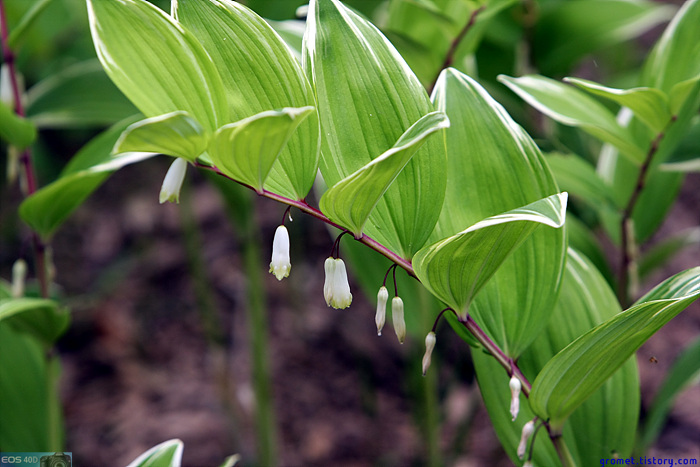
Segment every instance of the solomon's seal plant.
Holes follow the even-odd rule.
[[[245,6],[231,0],[172,0],[169,13],[144,0],[85,0],[95,51],[108,77],[141,113],[114,126],[97,143],[99,156],[79,156],[54,183],[37,191],[29,156],[21,156],[27,195],[19,213],[32,229],[43,302],[27,301],[19,284],[0,303],[0,319],[43,306],[59,317],[57,304],[49,299],[44,247],[63,220],[116,168],[160,154],[174,158],[161,187],[160,202],[177,202],[188,165],[246,187],[253,193],[296,209],[340,232],[325,263],[323,294],[327,306],[343,310],[353,303],[345,261],[340,258],[340,239],[345,235],[382,256],[381,265],[343,253],[356,277],[373,275],[372,296],[383,272],[374,321],[381,336],[389,297],[386,281],[393,271],[392,323],[400,344],[427,333],[422,364],[424,376],[431,363],[440,317],[470,346],[479,389],[504,449],[517,465],[591,465],[612,452],[627,458],[633,451],[639,414],[639,377],[632,355],[648,338],[700,296],[700,268],[691,268],[667,279],[633,302],[643,266],[639,245],[653,236],[676,196],[684,172],[697,168],[697,160],[687,155],[688,135],[697,130],[700,104],[700,49],[686,45],[700,43],[700,0],[688,0],[676,14],[632,87],[626,90],[572,77],[562,82],[540,75],[498,76],[498,80],[526,102],[560,124],[580,129],[572,145],[564,133],[553,138],[562,152],[544,152],[489,92],[496,88],[471,65],[486,26],[513,1],[391,2],[389,26],[404,32],[391,36],[425,53],[403,56],[375,24],[337,0],[311,0],[302,40],[288,45],[269,23]],[[13,69],[3,65],[2,100],[12,97],[14,108],[1,104],[2,138],[23,151],[36,137],[36,129],[25,118]],[[424,37],[411,37],[413,20],[444,38],[432,21],[449,19],[454,10],[466,21],[439,54]],[[610,16],[618,34],[634,18],[658,11],[637,1],[551,2],[554,11],[593,3],[641,11]],[[274,234],[269,272],[280,280],[290,275],[290,236],[283,222]],[[584,219],[596,219],[620,251],[620,269],[614,278]],[[558,75],[557,50],[540,63]],[[398,267],[412,280],[400,292],[397,282]],[[403,8],[422,8],[431,15],[399,15]],[[4,57],[12,57],[3,25]],[[426,64],[438,63],[440,70],[426,71]],[[182,450],[181,444],[169,443],[167,448]],[[567,213],[570,194],[575,208]]]

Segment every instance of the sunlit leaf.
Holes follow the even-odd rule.
[[[563,431],[564,439],[578,465],[583,466],[592,465],[616,451],[622,458],[630,455],[638,417],[640,392],[635,358],[630,358],[622,368],[572,414]],[[531,382],[549,359],[572,341],[596,325],[614,316],[620,309],[613,291],[596,269],[587,259],[569,248],[560,294],[546,328],[518,360],[518,365]],[[510,400],[507,374],[492,357],[481,352],[473,352],[477,380],[492,422],[497,434],[509,456],[515,461],[516,449],[523,425],[534,416],[525,398],[521,395],[521,411],[516,421],[512,421],[508,408]],[[549,438],[540,431],[534,446],[534,465],[559,466],[560,462]]]
[[[129,152],[150,152],[185,158],[192,162],[207,149],[209,142],[209,134],[201,125],[186,112],[182,111],[178,111],[142,120],[131,124],[120,136],[113,149],[114,154]]]
[[[437,297],[455,310],[460,316],[465,317],[473,299],[507,257],[540,225],[558,228],[564,225],[567,193],[560,193],[522,207],[483,220],[455,235],[420,250],[414,257],[413,265],[417,276],[426,287]]]
[[[125,95],[148,117],[152,117],[180,110],[186,111],[207,130],[211,131],[228,122],[228,112],[221,79],[214,65],[197,38],[157,7],[143,0],[87,0],[91,31],[98,57],[110,78]]]
[[[431,243],[456,234],[483,219],[536,201],[559,192],[556,182],[536,144],[493,98],[474,80],[456,70],[449,68],[443,72],[437,82],[433,96],[436,106],[447,114],[452,126],[445,131],[448,151],[448,169],[445,199],[438,223],[431,237]],[[544,228],[536,231],[510,256],[478,295],[469,311],[479,325],[514,359],[523,351],[545,326],[558,292],[565,258],[566,244],[565,230]]]
[[[332,186],[360,169],[391,148],[407,128],[434,109],[423,87],[392,45],[372,24],[335,0],[317,0],[310,3],[305,44],[305,67],[315,86],[322,131],[322,152],[321,171],[327,185]],[[425,243],[437,220],[445,189],[445,147],[442,138],[430,138],[408,163],[377,204],[364,228],[365,233],[407,259]]]
[[[542,76],[532,75],[516,78],[500,75],[499,80],[531,105],[551,118],[565,125],[578,127],[604,142],[612,144],[638,165],[644,160],[645,152],[638,144],[627,128],[621,126],[616,120],[614,115],[600,103],[573,87]]]
[[[671,122],[671,113],[669,109],[668,97],[661,91],[654,88],[644,87],[628,89],[619,89],[607,87],[591,81],[575,78],[565,78],[564,81],[568,82],[592,94],[600,96],[611,100],[623,106],[627,107],[642,121],[652,130],[657,133],[661,132]]]
[[[321,211],[334,221],[350,230],[358,239],[362,234],[363,228],[372,211],[382,196],[413,156],[423,145],[430,135],[449,126],[449,121],[443,112],[433,112],[420,119],[407,130],[398,140],[392,148],[366,165],[333,186],[323,195],[320,201]]]
[[[700,0],[690,0],[685,2],[669,24],[649,55],[644,67],[641,79],[643,85],[657,88],[669,94],[674,86],[679,83],[700,76],[700,48],[691,45],[698,44],[700,40],[700,28],[696,25],[700,24]]]
[[[182,441],[178,439],[172,439],[159,444],[148,450],[139,456],[133,461],[126,467],[180,467],[181,464],[184,445]]]
[[[296,129],[308,116],[314,112],[314,108],[308,106],[301,108],[287,108],[276,111],[266,111],[234,123],[226,125],[217,130],[213,137],[209,150],[212,161],[223,173],[256,189],[260,193],[272,167],[281,152]]]
[[[640,299],[635,305],[591,330],[570,344],[547,363],[533,384],[529,402],[537,415],[549,420],[553,431],[559,431],[570,414],[592,394],[648,339],[659,329],[688,306],[700,296],[700,268],[693,268],[680,273],[666,280]]]
[[[216,97],[225,101],[230,113],[230,119],[224,123],[236,122],[265,111],[287,108],[300,108],[308,106],[316,106],[313,91],[299,63],[285,43],[266,21],[244,5],[230,0],[177,0],[172,3],[173,14],[198,40],[204,47],[218,70],[223,81],[223,93]],[[293,199],[303,199],[310,190],[316,177],[319,161],[319,128],[318,117],[314,111],[297,128],[275,162],[266,181],[266,189]]]

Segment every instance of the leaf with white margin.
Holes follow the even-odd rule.
[[[461,232],[422,249],[414,256],[413,263],[414,271],[423,284],[438,298],[455,310],[462,319],[466,318],[469,306],[476,295],[513,251],[541,224],[557,229],[564,225],[568,195],[564,192],[537,201],[528,205],[482,220]]]
[[[299,108],[287,108],[271,111],[265,111],[231,124],[226,125],[218,129],[215,133],[210,144],[208,152],[213,163],[225,174],[252,187],[260,194],[263,190],[263,186],[273,165],[296,129],[304,119],[314,112],[314,107],[307,106]]]
[[[99,59],[108,75],[117,86],[147,118],[179,110],[187,111],[207,130],[212,131],[228,121],[228,114],[222,81],[212,61],[196,37],[170,16],[155,6],[143,0],[87,0],[88,14],[93,41]]]
[[[640,87],[629,89],[619,89],[607,87],[591,81],[577,78],[564,78],[564,81],[572,84],[592,94],[600,96],[611,100],[623,106],[628,108],[643,122],[653,131],[657,133],[661,132],[671,120],[671,113],[669,109],[669,98],[661,91],[657,89],[648,87]]]
[[[184,446],[183,442],[178,439],[171,439],[155,446],[143,453],[130,463],[127,467],[180,467],[181,463]]]
[[[537,75],[527,75],[517,78],[501,75],[497,78],[529,104],[549,117],[564,125],[578,127],[604,142],[608,142],[617,148],[635,164],[640,165],[644,159],[644,151],[639,145],[628,128],[621,126],[610,111],[600,103],[577,89],[546,77]]]
[[[443,112],[431,112],[420,119],[409,128],[398,140],[393,147],[366,165],[336,184],[324,193],[320,201],[320,210],[335,222],[347,228],[358,238],[362,235],[363,228],[372,211],[386,191],[414,155],[423,145],[428,137],[438,131],[449,127],[449,120]]]
[[[126,152],[151,152],[184,158],[192,162],[207,149],[209,141],[209,133],[193,118],[186,111],[178,111],[146,119],[131,124],[121,135],[114,147],[113,153],[118,154]]]
[[[700,296],[700,266],[678,273],[657,286],[630,308],[599,325],[570,344],[551,359],[538,375],[532,386],[529,403],[536,415],[549,420],[552,431],[558,433],[571,413],[603,384],[634,352],[665,324],[685,309]]]

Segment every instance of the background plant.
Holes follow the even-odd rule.
[[[574,149],[581,157],[549,155],[553,177],[534,143],[476,81],[452,68],[437,76],[440,67],[454,62],[476,75],[479,51],[488,50],[487,32],[512,17],[497,14],[512,2],[488,4],[391,2],[385,30],[392,32],[424,85],[434,89],[431,103],[416,78],[373,25],[334,1],[312,3],[302,60],[307,77],[271,30],[257,16],[234,4],[178,2],[174,17],[185,27],[144,3],[89,2],[96,48],[110,77],[149,119],[120,124],[79,154],[56,181],[24,202],[19,212],[45,243],[61,222],[114,168],[152,154],[127,154],[111,160],[108,152],[143,150],[177,156],[236,180],[263,195],[295,207],[331,225],[341,227],[418,278],[438,298],[457,312],[446,315],[458,334],[473,345],[482,345],[496,360],[473,351],[478,380],[497,433],[513,459],[521,425],[531,417],[526,403],[516,425],[508,419],[508,375],[520,377],[527,395],[534,380],[531,408],[544,420],[559,455],[540,433],[534,448],[535,464],[590,464],[614,451],[625,457],[631,452],[639,404],[636,370],[632,361],[616,371],[646,338],[696,298],[694,269],[673,277],[620,316],[618,300],[626,306],[641,265],[637,248],[659,225],[676,194],[682,177],[662,172],[695,167],[687,158],[698,111],[697,59],[685,45],[698,10],[696,2],[687,2],[649,59],[641,83],[652,87],[625,91],[578,80],[575,84],[632,109],[633,119],[623,127],[606,108],[573,89],[539,76],[500,79],[560,123],[578,127],[609,145],[602,148],[581,134],[557,129],[550,140],[559,151]],[[600,42],[586,40],[591,28],[582,28],[578,47],[564,53],[538,50],[537,33],[576,13],[575,8],[552,1],[538,12],[527,2],[521,24],[525,40],[499,44],[512,52],[511,64],[497,70],[518,72],[538,65],[552,73],[563,70]],[[587,229],[599,221],[622,249],[617,299],[583,254],[589,256],[604,275],[610,270]],[[616,15],[618,29],[628,31],[666,13],[654,5],[601,2]],[[410,334],[423,334],[440,307],[412,284],[400,287],[400,296],[419,295],[420,312],[408,313]],[[373,267],[354,246],[347,254],[363,266],[355,267],[366,288],[375,289],[388,265]],[[583,203],[574,207],[584,222],[566,221],[571,249],[567,257],[562,223],[566,197],[558,194],[557,182]],[[329,188],[320,198],[320,212],[305,201],[319,160],[315,146],[321,134],[320,169]],[[656,261],[695,238],[691,233],[660,246],[646,263],[647,271]],[[433,420],[425,423],[431,462],[439,463]],[[427,51],[402,31],[434,31]],[[246,165],[232,148],[253,148],[257,164]],[[569,342],[604,320],[604,325],[552,359]],[[487,87],[494,76],[478,67],[479,77]],[[449,21],[458,26],[454,35],[443,35]],[[25,146],[31,137],[23,136],[10,142]],[[603,423],[603,413],[618,422],[617,426]],[[577,385],[577,378],[587,372],[587,384]],[[433,389],[428,382],[424,392],[427,402]],[[565,334],[558,318],[570,324]],[[588,163],[598,161],[598,175]],[[166,40],[157,43],[153,30]],[[491,368],[497,361],[506,371]],[[261,449],[261,459],[273,449]]]

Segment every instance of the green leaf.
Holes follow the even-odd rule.
[[[0,322],[0,341],[2,345],[0,357],[0,411],[2,418],[0,425],[0,445],[3,451],[23,452],[56,451],[62,449],[55,435],[61,431],[59,418],[52,417],[53,411],[58,405],[56,389],[52,380],[51,373],[57,371],[54,362],[47,362],[45,346],[29,335],[15,330],[5,322]]]
[[[290,48],[297,60],[301,63],[301,59],[303,47],[303,38],[306,27],[305,21],[292,19],[281,21],[276,21],[267,19],[266,21],[284,41],[286,45]]]
[[[686,387],[697,382],[700,377],[700,338],[698,338],[685,349],[676,359],[650,405],[641,429],[636,449],[638,453],[644,453],[658,437],[666,422],[667,417],[675,399]]]
[[[615,281],[614,277],[606,255],[601,247],[598,236],[583,222],[569,212],[567,215],[566,224],[569,247],[581,253],[594,264],[595,268],[601,273],[610,287],[614,287]]]
[[[131,104],[109,79],[96,59],[77,63],[45,79],[34,86],[27,92],[27,116],[38,128],[65,128],[101,126],[110,125],[138,113],[137,109]]]
[[[127,467],[180,467],[181,463],[184,446],[183,442],[178,439],[171,439],[153,447],[142,454],[129,464]]]
[[[153,5],[143,0],[87,0],[91,31],[97,55],[110,78],[125,95],[149,118],[178,110],[185,110],[207,130],[211,131],[228,122],[228,115],[222,82],[214,65],[199,41],[172,18]]]
[[[33,143],[37,136],[37,131],[33,124],[28,120],[19,116],[9,107],[4,102],[0,102],[0,140],[6,141],[9,144],[16,146],[21,149],[25,148]]]
[[[638,418],[640,397],[638,372],[635,358],[630,358],[611,378],[574,412],[563,430],[563,437],[578,466],[596,465],[601,458],[609,458],[614,451],[622,458],[628,457],[631,453]],[[619,313],[620,308],[614,293],[610,287],[588,259],[569,248],[560,294],[545,330],[522,355],[517,363],[530,382],[553,356],[571,342],[595,326]],[[504,448],[514,462],[516,458],[516,450],[523,424],[535,416],[522,395],[520,415],[513,423],[508,409],[510,401],[507,374],[492,357],[481,352],[473,352],[477,380],[493,425]],[[540,433],[535,441],[533,464],[545,466],[559,466],[560,462],[551,442],[545,433]]]
[[[666,161],[677,148],[683,143],[685,139],[692,130],[692,126],[700,108],[700,76],[680,83],[672,88],[670,99],[671,106],[674,113],[675,119],[668,127],[661,138],[657,152],[654,157],[655,161],[661,162]]]
[[[60,310],[58,305],[54,300],[31,298],[18,298],[16,299],[0,299],[0,321],[6,322],[16,330],[29,333],[49,344],[56,340],[67,328],[71,317],[65,310]]]
[[[263,192],[263,187],[273,165],[298,126],[310,115],[314,112],[314,107],[307,106],[302,108],[285,108],[281,110],[266,111],[240,121],[223,126],[215,132],[209,147],[209,154],[213,163],[225,174],[252,187],[259,193]]]
[[[638,144],[628,129],[620,125],[616,120],[614,115],[601,104],[575,88],[545,77],[536,75],[529,75],[518,78],[513,78],[500,74],[499,80],[531,105],[551,118],[565,125],[578,127],[604,142],[608,142],[617,148],[632,161],[639,165],[644,160],[645,152]]]
[[[510,253],[514,250],[541,224],[556,228],[564,226],[567,193],[560,193],[522,207],[483,220],[455,235],[424,248],[415,255],[413,262],[415,273],[428,290],[458,313],[464,319],[474,297],[493,275]]]
[[[698,298],[700,294],[700,267],[687,270],[668,279],[656,287],[630,308],[588,332],[570,344],[547,363],[533,384],[530,396],[530,403],[536,415],[549,420],[552,428],[557,433],[572,412],[593,393],[645,342],[659,329]]]
[[[316,105],[313,90],[297,60],[281,38],[262,18],[240,3],[227,0],[179,0],[172,3],[173,14],[197,39],[204,47],[219,71],[224,85],[221,99],[225,101],[230,113],[230,119],[224,123],[239,121],[265,111],[286,108],[299,108]],[[318,116],[314,111],[303,121],[292,135],[273,166],[265,185],[266,189],[293,199],[303,199],[311,189],[316,176],[320,157]]]
[[[201,125],[186,112],[182,111],[177,111],[155,117],[148,118],[131,124],[121,135],[115,145],[112,152],[116,154],[128,152],[151,152],[180,157],[193,162],[206,150],[209,143],[209,134]]]
[[[619,89],[607,87],[591,81],[575,78],[565,78],[564,81],[572,84],[592,94],[597,95],[612,100],[620,105],[628,108],[655,133],[661,132],[671,122],[671,115],[668,98],[663,92],[655,88],[643,87],[628,89]]]
[[[700,43],[700,1],[696,0],[689,0],[683,4],[654,47],[645,64],[641,79],[643,85],[657,88],[669,95],[674,86],[679,83],[697,77],[700,73],[700,48],[693,45]]]
[[[667,237],[655,244],[649,249],[643,253],[639,261],[638,268],[638,273],[641,281],[652,272],[658,268],[667,264],[671,258],[687,247],[700,244],[700,227],[694,227]]]
[[[111,157],[111,151],[119,136],[133,120],[128,120],[115,125],[92,140],[79,151],[69,163],[56,181],[49,184],[36,192],[23,201],[19,208],[19,213],[23,220],[28,223],[30,227],[45,238],[49,237],[88,196],[103,183],[110,173],[126,165],[144,160],[157,154],[152,153],[126,153],[116,157]]]
[[[606,0],[580,0],[572,1],[541,2],[538,19],[534,27],[533,55],[536,59],[536,65],[544,74],[549,76],[565,74],[581,59],[591,53],[634,38],[671,17],[674,10],[672,6],[658,4],[650,1]]]
[[[439,78],[433,96],[436,106],[448,115],[452,126],[445,131],[448,154],[447,184],[444,202],[437,225],[430,238],[431,243],[448,237],[485,218],[531,203],[560,191],[542,155],[534,142],[494,99],[474,80],[454,69],[446,69]],[[557,296],[565,261],[566,241],[564,229],[538,229],[510,256],[477,297],[470,310],[478,324],[514,359],[520,354],[545,326]]]
[[[335,222],[349,229],[358,238],[362,236],[364,226],[371,213],[381,198],[414,155],[423,145],[429,136],[441,129],[449,128],[449,120],[443,112],[432,112],[414,123],[398,140],[392,148],[366,165],[333,186],[323,195],[320,201],[320,210]]]
[[[35,21],[53,0],[38,0],[31,5],[31,6],[22,17],[18,24],[14,25],[8,38],[8,44],[11,50],[16,49],[18,42]]]
[[[564,426],[563,437],[578,466],[594,465],[602,458],[609,457],[613,451],[624,457],[630,456],[638,417],[640,396],[638,372],[635,359],[630,357],[621,369],[573,413],[568,423]],[[531,382],[553,356],[572,341],[596,325],[614,316],[620,309],[613,291],[596,269],[584,256],[569,248],[560,294],[545,329],[518,360],[519,367]],[[477,380],[495,430],[506,451],[513,460],[523,424],[535,416],[522,396],[521,412],[516,421],[512,421],[508,410],[510,399],[507,374],[492,357],[481,353],[473,352]],[[537,438],[534,448],[534,465],[560,466],[556,452],[547,436],[541,433]]]
[[[613,207],[615,206],[614,196],[610,189],[597,174],[595,168],[582,158],[575,155],[549,154],[546,158],[547,162],[553,173],[561,190],[566,191],[572,196],[580,198],[594,208],[602,204],[606,204]]]
[[[305,44],[305,67],[315,86],[322,132],[322,152],[321,171],[327,185],[332,186],[354,173],[391,148],[408,127],[434,109],[423,87],[403,59],[377,28],[336,0],[317,0],[310,3]],[[408,260],[426,241],[436,223],[444,197],[446,170],[445,142],[440,138],[430,138],[408,163],[377,204],[364,228],[365,233]]]

